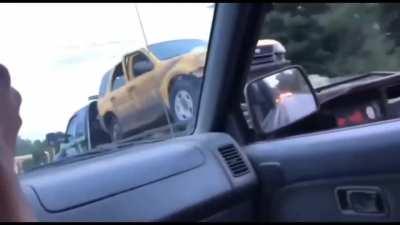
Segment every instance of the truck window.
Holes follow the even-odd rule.
[[[126,80],[123,73],[121,65],[118,65],[114,73],[114,75],[112,83],[112,89],[113,91],[118,89],[123,86],[126,82]]]
[[[206,49],[208,44],[207,41],[194,39],[188,39],[184,40],[177,40],[160,43],[153,44],[149,46],[149,50],[159,59],[161,60],[165,60],[178,56],[188,53],[197,49]]]
[[[75,115],[70,121],[67,128],[66,134],[70,136],[68,139],[69,142],[71,139],[75,138],[76,124],[77,120],[77,116]]]
[[[87,137],[86,132],[86,111],[85,109],[79,112],[77,117],[76,125],[76,129],[75,134],[76,138],[81,138],[83,136]]]
[[[99,97],[103,97],[107,92],[109,86],[108,84],[111,73],[111,71],[108,71],[103,77],[101,81],[101,83],[99,93]]]

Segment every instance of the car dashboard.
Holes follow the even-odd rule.
[[[45,167],[21,176],[22,187],[28,200],[32,206],[39,221],[71,221],[75,222],[100,221],[126,222],[130,221],[143,222],[166,221],[235,221],[252,220],[254,216],[253,201],[258,182],[255,172],[250,162],[241,148],[230,136],[223,133],[205,133],[201,134],[135,146],[131,144],[108,151],[104,154],[75,162]]]
[[[336,98],[331,101],[325,103],[321,109],[320,114],[323,114],[325,116],[331,117],[331,121],[334,121],[330,125],[338,128],[345,127],[379,121],[385,119],[386,115],[385,109],[386,104],[380,91],[373,89],[355,93],[349,94]]]
[[[323,89],[317,90],[317,95],[320,100],[320,108],[319,115],[330,117],[333,122],[328,126],[334,126],[331,128],[338,128],[375,122],[390,119],[398,118],[400,115],[400,79],[399,74],[394,74],[392,75],[367,77],[363,79],[341,84]]]
[[[377,75],[368,76],[320,88],[314,89],[319,102],[319,110],[311,116],[290,126],[275,134],[274,138],[289,136],[320,131],[353,126],[366,124],[381,121],[398,118],[400,117],[400,74],[387,72]]]

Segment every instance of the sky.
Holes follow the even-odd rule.
[[[88,103],[88,96],[97,95],[101,79],[104,73],[121,60],[123,55],[145,46],[145,42],[135,8],[135,3],[37,3],[0,3],[0,63],[6,66],[9,70],[13,86],[21,93],[23,100],[20,111],[23,122],[19,135],[23,138],[36,139],[44,139],[47,133],[59,131],[65,131],[68,121],[73,114]],[[145,3],[139,3],[138,7],[148,44],[169,40],[187,38],[197,38],[208,40],[212,23],[213,9],[209,7],[211,3]]]

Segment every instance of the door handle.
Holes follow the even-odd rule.
[[[382,191],[377,187],[341,187],[336,189],[336,196],[339,204],[339,208],[343,213],[348,214],[365,214],[363,215],[372,214],[385,214],[388,208],[387,206],[387,202],[384,197]]]

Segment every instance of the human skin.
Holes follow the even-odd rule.
[[[19,115],[19,111],[22,99],[19,93],[11,85],[11,81],[9,73],[6,67],[0,64],[0,145],[0,221],[25,222],[31,222],[36,221],[31,208],[25,198],[17,176],[14,170],[14,159],[16,148],[16,143],[18,132],[22,123],[22,121]]]

